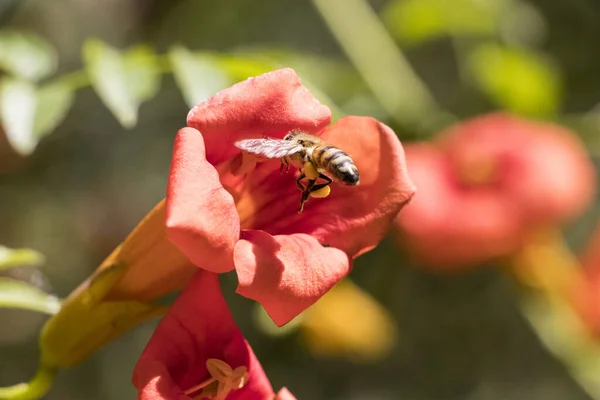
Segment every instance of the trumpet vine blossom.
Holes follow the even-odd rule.
[[[520,248],[531,230],[547,226],[555,226],[576,216],[588,206],[595,190],[595,172],[583,146],[568,129],[552,124],[531,121],[503,113],[493,113],[464,122],[449,128],[430,142],[413,144],[406,147],[407,160],[411,175],[419,189],[419,194],[397,218],[397,225],[403,242],[422,263],[431,267],[446,269],[472,266],[513,252]]]
[[[330,126],[331,114],[301,83],[293,69],[281,69],[236,84],[194,107],[188,115],[186,128],[179,130],[175,141],[166,199],[166,221],[168,238],[198,267],[216,273],[224,273],[235,269],[239,283],[237,292],[262,304],[276,324],[283,325],[311,305],[349,273],[354,258],[376,246],[388,230],[399,211],[413,196],[415,189],[408,175],[402,145],[391,129],[374,119],[366,117],[345,117]],[[239,140],[264,137],[282,138],[292,130],[300,130],[320,137],[327,143],[342,149],[352,157],[361,174],[360,186],[354,187],[334,184],[327,199],[310,199],[301,215],[297,213],[299,194],[295,181],[298,170],[280,173],[280,159],[256,163],[234,145]]]
[[[162,319],[134,368],[133,383],[138,390],[138,400],[189,400],[193,399],[230,400],[242,399],[247,400],[295,400],[294,396],[285,388],[275,393],[257,358],[235,323],[222,295],[217,274],[199,270],[176,300],[167,315]]]

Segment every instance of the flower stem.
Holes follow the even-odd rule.
[[[521,307],[523,314],[547,349],[565,364],[569,373],[593,399],[600,399],[600,382],[597,375],[600,370],[600,343],[592,337],[573,307],[573,293],[580,271],[578,260],[570,251],[559,231],[553,228],[536,232],[525,244],[524,249],[510,260],[512,270],[519,281],[530,289],[522,294]]]
[[[431,115],[439,115],[438,106],[427,88],[414,71],[405,56],[396,45],[369,4],[364,0],[312,0],[316,8],[322,16],[344,51],[390,116],[402,124],[418,125],[425,119],[431,119]]]
[[[90,86],[91,82],[88,75],[86,71],[82,69],[68,73],[59,78],[59,81],[69,86],[72,90],[76,90],[84,88]]]
[[[169,74],[173,72],[173,66],[169,54],[160,54],[156,56],[156,60],[160,73],[165,74]]]
[[[32,400],[41,398],[48,392],[52,384],[57,371],[56,369],[43,366],[41,366],[32,380],[27,383],[23,383],[8,387],[0,388],[0,400]]]

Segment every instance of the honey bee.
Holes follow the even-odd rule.
[[[280,172],[289,171],[290,164],[300,169],[300,174],[296,180],[297,186],[302,192],[300,205],[298,213],[302,213],[305,204],[311,194],[328,186],[334,181],[350,186],[355,186],[359,184],[359,172],[353,160],[343,150],[325,143],[318,137],[298,130],[292,130],[283,139],[265,138],[244,140],[236,142],[235,146],[246,152],[263,156],[272,159],[281,159]],[[324,183],[316,184],[318,179],[323,179]],[[302,180],[306,178],[307,182],[303,185]]]

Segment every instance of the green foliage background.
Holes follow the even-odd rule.
[[[304,82],[338,117],[345,114],[373,115],[393,127],[403,140],[423,139],[454,121],[499,108],[534,117],[552,120],[577,128],[594,157],[600,149],[600,52],[596,51],[600,30],[600,3],[595,0],[375,0],[368,2],[353,0],[223,0],[102,0],[3,1],[0,5],[0,116],[9,140],[0,139],[0,243],[14,248],[31,247],[45,255],[44,277],[30,267],[1,272],[63,297],[85,278],[164,194],[174,134],[184,123],[189,107],[236,81],[282,66],[296,67]],[[311,357],[293,335],[275,339],[263,336],[252,322],[252,303],[237,296],[230,301],[233,311],[276,388],[287,385],[299,399],[582,400],[589,397],[541,345],[518,310],[516,288],[500,271],[485,267],[462,275],[441,276],[409,266],[391,241],[358,260],[351,277],[395,313],[402,335],[393,355],[378,365],[363,365],[341,360],[324,360]],[[132,367],[155,326],[149,323],[128,333],[79,366],[60,374],[47,399],[127,399],[136,396],[130,381]],[[36,334],[45,317],[30,311],[0,310],[0,387],[29,380],[37,366]],[[596,208],[567,230],[574,249],[581,248],[599,213]],[[51,312],[54,302],[39,292],[30,293],[42,311]]]

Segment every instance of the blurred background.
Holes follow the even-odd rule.
[[[600,150],[600,3],[596,0],[221,0],[103,0],[3,0],[0,4],[0,116],[5,131],[0,137],[0,244],[12,248],[31,248],[46,257],[42,267],[21,266],[0,272],[62,298],[82,282],[138,222],[164,196],[173,139],[192,105],[237,81],[283,66],[295,67],[309,89],[339,117],[345,114],[374,116],[392,127],[404,142],[428,140],[446,126],[497,109],[570,127],[584,144],[593,161]],[[237,296],[227,296],[234,316],[256,352],[275,388],[286,386],[300,399],[509,400],[583,400],[595,397],[571,372],[572,368],[544,345],[522,311],[520,290],[511,276],[493,264],[448,273],[418,266],[393,236],[373,251],[359,258],[351,275],[351,295],[342,298],[346,315],[338,324],[348,331],[367,322],[373,327],[356,346],[328,345],[314,338],[314,323],[274,329],[252,302]],[[109,344],[79,366],[61,372],[46,399],[135,399],[131,370],[156,325],[155,321],[139,326]],[[0,387],[28,380],[36,371],[38,360],[37,335],[47,317],[31,311],[0,309]],[[600,215],[600,202],[596,202],[562,228],[575,255],[585,248]],[[339,312],[339,304],[323,303],[325,315]],[[227,294],[233,293],[234,277],[223,278]]]

